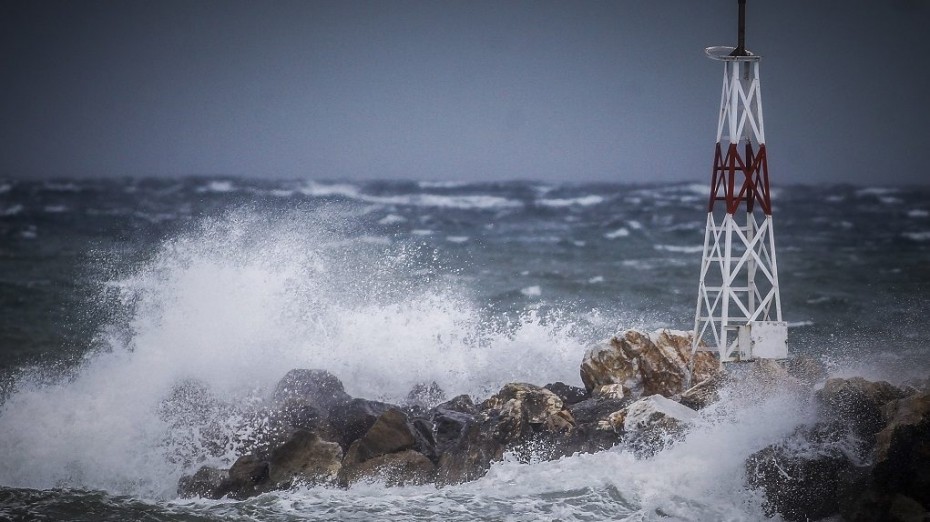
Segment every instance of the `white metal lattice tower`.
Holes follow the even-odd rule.
[[[787,325],[782,319],[773,228],[759,72],[760,57],[744,49],[745,0],[739,0],[740,16],[738,47],[709,47],[705,51],[709,57],[725,63],[721,100],[695,319],[695,335],[692,350],[717,351],[722,362],[760,358],[787,358]]]

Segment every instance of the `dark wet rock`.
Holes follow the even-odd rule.
[[[895,401],[887,405],[884,411],[889,424],[878,434],[875,452],[876,462],[873,476],[876,488],[880,492],[888,495],[901,494],[916,500],[926,509],[930,509],[930,393],[924,393]]]
[[[182,476],[178,485],[178,495],[183,498],[199,497],[216,499],[222,496],[217,494],[223,481],[228,477],[228,471],[208,466],[203,466],[193,475],[187,476]]]
[[[683,405],[696,410],[702,409],[719,400],[719,391],[725,381],[721,374],[705,380],[686,390],[680,394],[678,401]]]
[[[380,416],[389,410],[396,407],[382,402],[359,399],[354,399],[332,409],[329,416],[329,421],[339,435],[339,443],[347,451],[349,446],[369,430]]]
[[[569,385],[560,381],[555,382],[543,386],[557,395],[562,401],[564,405],[570,405],[578,403],[589,398],[588,392],[583,388]]]
[[[388,486],[419,485],[435,482],[436,478],[436,466],[429,458],[413,450],[406,450],[399,452],[385,454],[360,462],[351,463],[344,466],[339,475],[339,483],[344,487],[366,480],[375,480],[382,481]]]
[[[275,489],[286,489],[296,482],[312,485],[327,484],[334,482],[342,465],[343,451],[337,443],[322,440],[315,433],[305,430],[298,430],[293,433],[287,441],[272,452],[269,464],[269,480]]]
[[[852,451],[839,424],[832,421],[798,429],[793,435],[780,443],[769,446],[749,457],[746,462],[747,479],[751,487],[762,489],[766,498],[765,507],[768,514],[778,513],[787,521],[816,520],[838,514],[842,499],[848,494],[850,477],[862,476],[862,472],[850,457]]]
[[[215,492],[215,498],[221,498],[225,496],[238,500],[242,500],[269,491],[273,489],[269,479],[269,464],[252,455],[247,455],[239,458],[229,470],[227,476],[221,483]]]
[[[277,385],[273,395],[275,401],[282,402],[289,400],[298,399],[315,408],[320,412],[327,413],[332,409],[352,399],[345,391],[342,382],[336,377],[327,371],[314,369],[293,369],[286,374]]]
[[[386,454],[398,452],[413,448],[416,442],[413,426],[409,423],[405,414],[399,410],[393,408],[380,415],[365,434],[352,443],[346,455],[346,463],[360,463]]]
[[[440,455],[437,476],[437,482],[441,485],[456,484],[477,479],[483,476],[489,468],[492,462],[502,459],[505,446],[495,438],[490,436],[482,430],[482,425],[477,422],[471,422],[464,425],[456,440],[448,445],[446,451]]]
[[[435,381],[429,384],[419,383],[415,385],[408,394],[406,400],[407,406],[416,406],[425,409],[431,408],[441,403],[447,399],[444,392]]]
[[[478,409],[469,395],[462,394],[448,401],[440,404],[435,407],[434,410],[453,411],[473,415],[478,414]]]
[[[852,432],[869,447],[874,443],[876,434],[883,429],[885,423],[882,412],[882,407],[890,402],[904,397],[904,392],[885,381],[872,382],[859,377],[828,379],[823,388],[815,393],[822,415],[825,419],[841,421],[848,425]]]
[[[628,398],[622,399],[598,398],[592,398],[572,405],[568,408],[578,425],[590,425],[605,421],[609,415],[622,409],[634,401]]]
[[[473,414],[466,413],[454,410],[447,410],[442,408],[438,408],[434,410],[432,417],[433,435],[437,453],[442,454],[459,445],[463,438],[468,432],[469,427],[476,422]]]

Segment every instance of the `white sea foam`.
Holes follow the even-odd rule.
[[[907,232],[902,234],[902,236],[913,241],[920,242],[930,241],[930,231],[921,231],[917,232]]]
[[[605,281],[604,277],[599,275],[600,276],[595,276],[589,279],[587,283],[594,284],[601,283]]]
[[[541,295],[542,291],[540,286],[536,285],[523,288],[519,291],[525,296],[532,297],[536,297]]]
[[[17,215],[21,213],[23,209],[23,206],[19,204],[15,204],[7,207],[0,207],[0,217],[9,217]]]
[[[205,185],[196,188],[196,191],[200,193],[227,193],[237,190],[231,181],[223,180],[215,180],[209,182]]]
[[[563,198],[541,199],[537,201],[538,204],[544,206],[558,208],[574,206],[588,207],[600,204],[606,201],[604,197],[597,195],[588,195],[572,198]]]
[[[653,245],[656,250],[679,253],[686,253],[690,254],[697,253],[701,253],[703,250],[703,246],[699,245],[684,246],[678,245]]]
[[[413,235],[420,236],[427,236],[433,234],[434,232],[433,230],[425,229],[415,229],[411,231],[412,236]]]
[[[857,190],[855,194],[860,197],[867,196],[886,196],[898,193],[900,189],[889,187],[868,187]]]
[[[522,202],[504,197],[480,194],[462,195],[424,194],[378,195],[364,194],[356,186],[345,184],[324,184],[311,181],[301,190],[303,194],[314,197],[322,197],[339,196],[364,202],[385,205],[447,208],[456,209],[475,209],[479,210],[517,208],[522,206]]]
[[[911,218],[923,218],[930,217],[930,213],[926,210],[922,209],[912,209],[907,212],[907,216]]]
[[[468,182],[458,181],[431,181],[427,180],[425,181],[420,181],[416,184],[421,188],[436,188],[447,189],[460,188],[468,185]]]
[[[580,383],[576,369],[585,345],[560,326],[543,321],[533,311],[503,328],[490,327],[462,290],[442,281],[428,284],[416,275],[421,268],[403,246],[368,245],[328,230],[339,230],[339,219],[320,212],[286,217],[281,222],[237,212],[165,243],[151,262],[134,274],[108,286],[118,306],[113,317],[126,316],[101,334],[109,349],[88,356],[72,377],[50,385],[24,375],[0,409],[0,484],[43,489],[70,486],[150,497],[174,497],[178,477],[196,463],[185,463],[183,456],[203,454],[200,424],[211,420],[185,417],[180,431],[172,411],[160,411],[160,404],[178,383],[196,379],[222,401],[242,408],[265,396],[288,370],[296,367],[325,368],[340,377],[351,395],[400,402],[415,383],[435,381],[451,396],[464,393],[485,397],[508,381]],[[228,446],[225,453],[210,459],[216,465],[230,465],[236,447]],[[231,431],[237,417],[224,418]]]
[[[403,223],[408,220],[402,216],[394,214],[389,214],[384,217],[378,221],[378,224],[383,225],[391,225],[396,224]]]
[[[0,194],[3,194],[9,192],[12,188],[12,184],[8,183],[4,183],[0,184]]]
[[[627,228],[622,227],[618,229],[608,233],[604,234],[604,237],[608,239],[615,239],[628,236],[631,234]]]

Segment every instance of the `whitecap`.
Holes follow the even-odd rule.
[[[580,240],[573,240],[572,242],[575,246],[579,247],[583,247],[586,246],[586,241]]]
[[[460,181],[438,181],[424,180],[417,183],[418,187],[423,188],[442,188],[446,189],[459,188],[466,186],[468,183]]]
[[[9,192],[12,188],[12,184],[8,183],[2,183],[4,184],[0,184],[0,194],[3,194]]]
[[[628,236],[631,234],[627,228],[622,227],[614,231],[604,234],[604,237],[608,239],[615,239]]]
[[[563,198],[541,199],[536,202],[540,205],[555,208],[559,208],[573,206],[580,206],[584,207],[597,205],[605,201],[604,197],[597,195],[589,195],[573,198]]]
[[[34,239],[38,236],[37,232],[37,228],[34,226],[29,226],[24,230],[20,232],[20,236],[24,239]]]
[[[226,193],[234,191],[235,187],[231,181],[219,180],[211,181],[205,185],[197,188],[195,192],[204,193]]]
[[[15,204],[5,208],[0,208],[0,217],[8,217],[17,215],[21,213],[23,209],[23,206],[19,204]]]
[[[394,214],[389,214],[384,217],[378,221],[378,224],[383,225],[390,225],[394,224],[403,223],[408,220],[402,216]]]
[[[593,284],[604,282],[604,280],[605,280],[603,276],[598,275],[598,276],[593,277],[588,280],[588,283]]]
[[[536,297],[541,295],[541,287],[537,285],[526,287],[520,290],[521,294],[528,297]]]
[[[831,203],[837,203],[845,201],[846,197],[839,195],[826,196],[825,201]]]
[[[63,205],[48,205],[43,208],[46,213],[62,213],[67,211],[67,207]]]
[[[902,236],[913,241],[921,242],[930,241],[930,231],[923,231],[919,232],[911,232],[903,233]]]
[[[855,194],[860,197],[867,196],[885,196],[898,193],[900,189],[888,187],[867,187],[856,191]]]
[[[447,235],[446,240],[452,243],[464,243],[466,242],[470,239],[469,236],[448,236]]]
[[[703,251],[703,246],[698,245],[696,246],[665,245],[664,245],[653,245],[656,250],[672,252],[679,253],[699,253]]]
[[[903,200],[899,198],[891,196],[881,196],[877,199],[883,204],[891,205],[898,204],[903,202]]]
[[[341,183],[333,184],[325,184],[312,181],[308,181],[305,186],[300,189],[301,193],[307,196],[316,197],[323,197],[340,196],[350,198],[359,198],[359,189],[353,185]]]
[[[925,218],[930,216],[930,212],[926,210],[922,209],[912,209],[907,212],[907,216],[911,218]]]
[[[295,190],[279,189],[273,189],[269,191],[269,195],[276,197],[285,198],[290,197],[295,194]]]
[[[631,220],[627,222],[627,223],[630,228],[634,230],[640,230],[644,227],[642,225],[639,221],[633,220]]]
[[[415,229],[411,231],[411,235],[423,236],[431,235],[435,232],[433,230],[425,229]]]

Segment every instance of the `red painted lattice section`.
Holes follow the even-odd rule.
[[[730,144],[724,156],[721,144],[716,143],[708,212],[712,212],[717,202],[724,202],[728,214],[735,214],[744,202],[747,213],[752,211],[757,203],[766,215],[771,215],[771,204],[765,144],[760,144],[757,153],[750,142],[745,145],[745,152],[741,155],[737,144]]]

